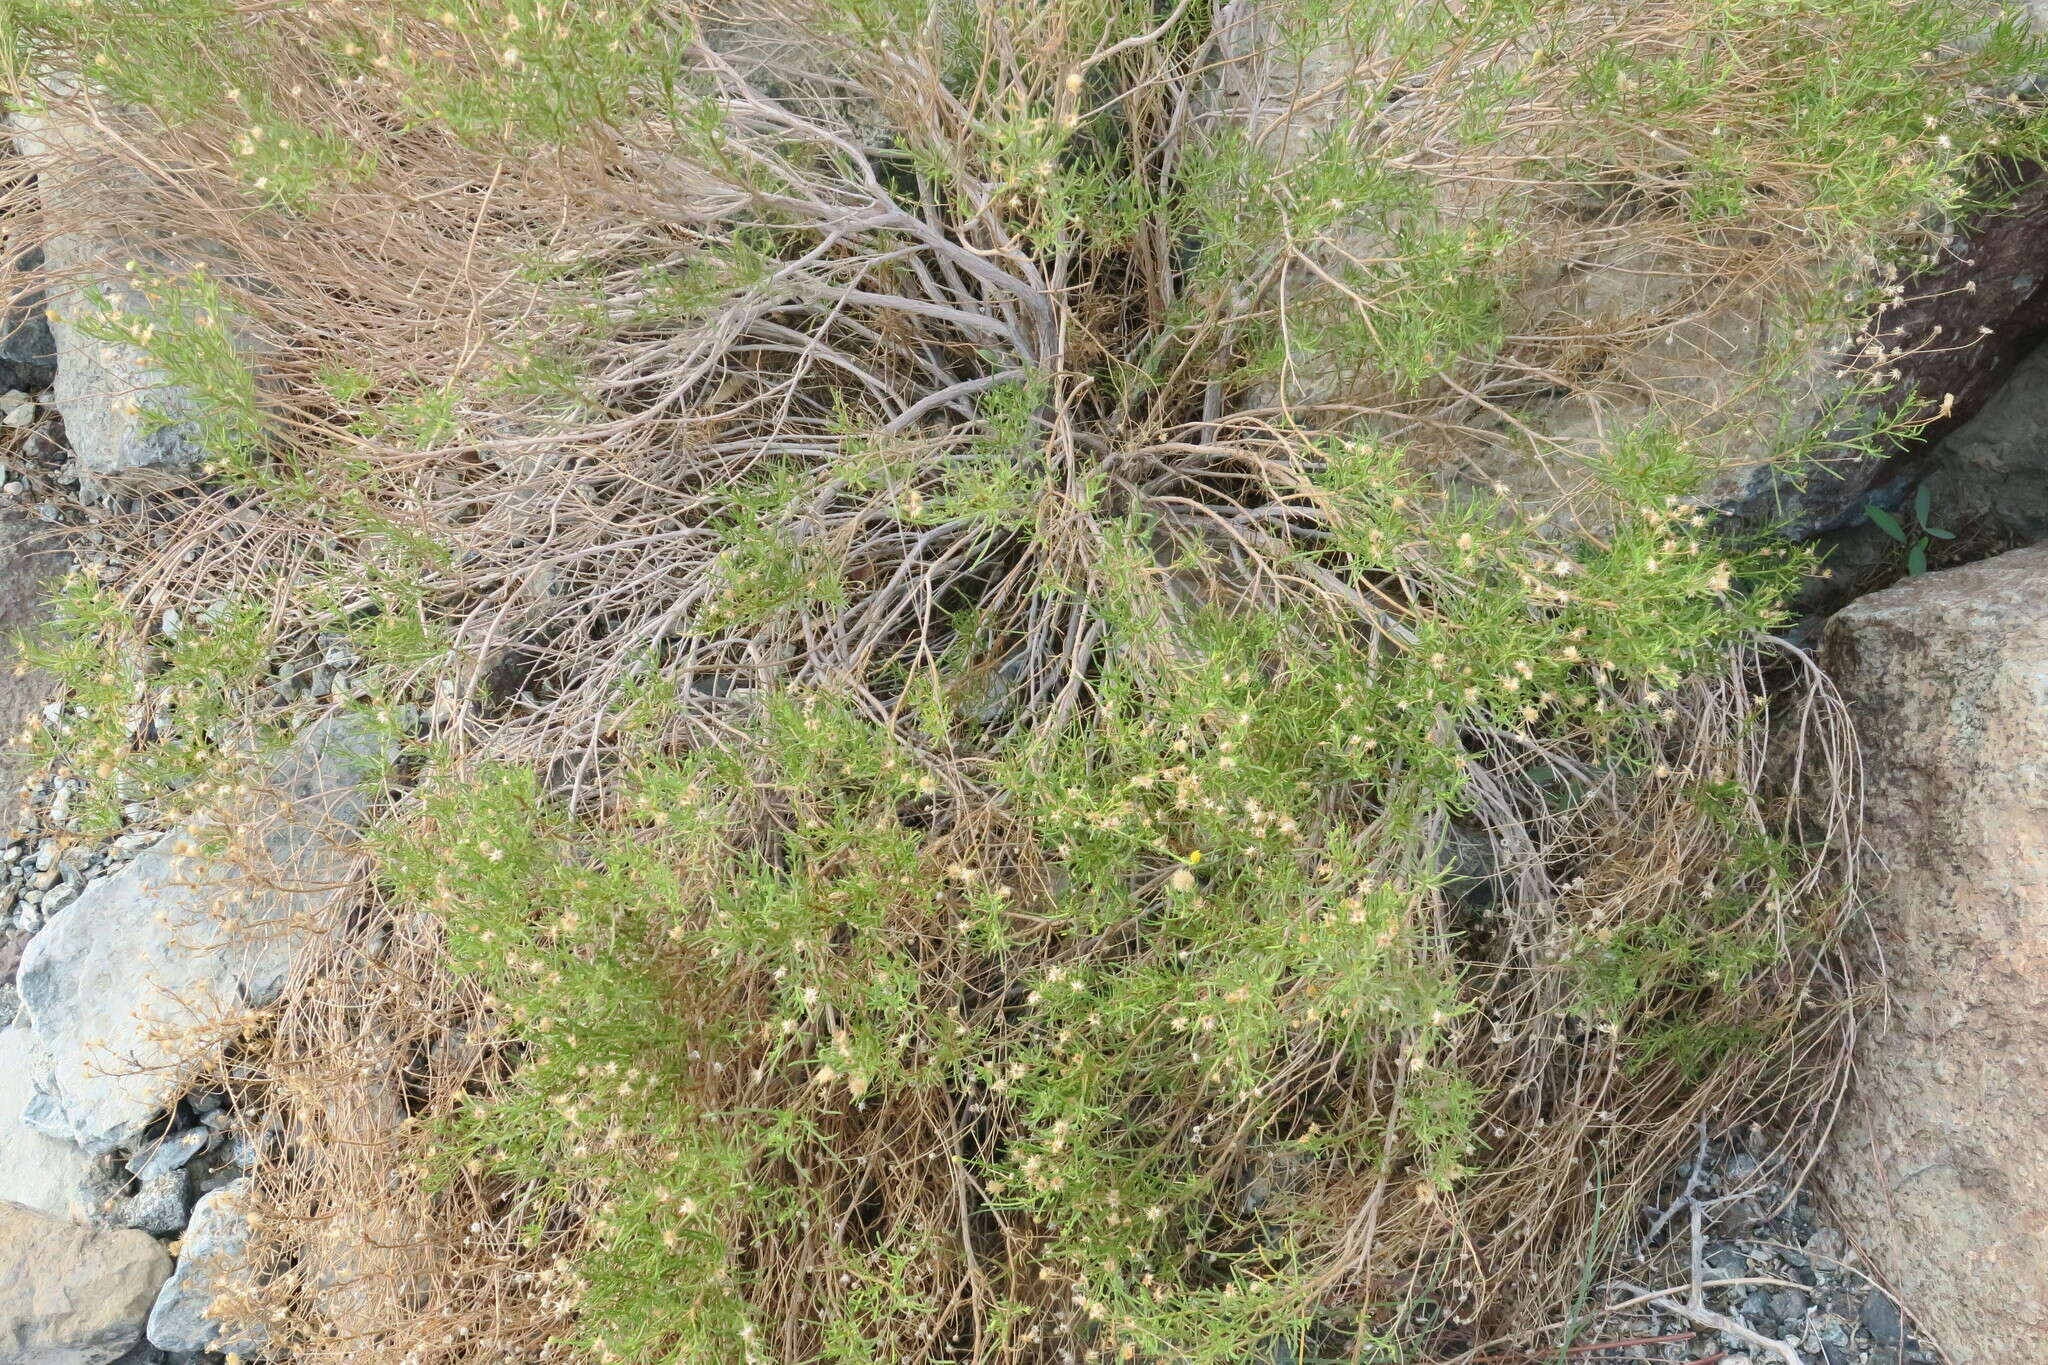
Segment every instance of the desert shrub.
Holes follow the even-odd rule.
[[[233,1078],[244,1106],[311,1140],[259,1171],[272,1326],[302,1357],[367,1360],[1355,1360],[1456,1354],[1551,1320],[1617,1248],[1634,1200],[1705,1116],[1771,1120],[1827,1100],[1851,987],[1837,958],[1854,781],[1824,685],[1771,633],[1802,560],[1719,524],[1698,491],[1729,465],[1824,457],[1806,425],[1882,384],[1890,353],[1876,342],[1770,443],[1728,447],[1830,334],[1853,331],[1960,213],[1998,193],[1974,168],[2034,150],[2040,123],[2010,91],[2033,51],[2018,29],[1933,0],[1431,5],[624,5],[0,1],[16,72],[53,62],[87,74],[51,111],[92,105],[151,184],[132,227],[253,264],[257,284],[151,267],[136,309],[97,321],[205,399],[210,491],[145,498],[124,525],[134,550],[49,650],[95,715],[124,703],[86,640],[128,640],[137,677],[165,650],[122,616],[263,602],[165,703],[174,737],[308,704],[251,682],[242,646],[314,631],[354,660],[351,699],[412,738],[420,783],[377,837],[378,878]],[[1640,367],[1760,292],[1767,338],[1710,394]],[[1560,285],[1605,271],[1683,283],[1590,318],[1560,312]],[[149,782],[157,739],[57,733],[52,754]],[[1487,472],[1507,452],[1557,497],[1514,497]],[[1546,426],[1566,399],[1603,418],[1590,442]],[[350,1274],[333,1269],[337,1228],[375,1247]]]
[[[621,736],[609,802],[580,819],[518,767],[431,784],[384,850],[395,893],[445,920],[456,970],[475,974],[524,1053],[502,1083],[453,1107],[434,1139],[443,1169],[507,1182],[531,1245],[571,1261],[580,1346],[595,1358],[658,1360],[1378,1358],[1554,1301],[1579,1269],[1559,1253],[1648,1175],[1634,1140],[1711,1095],[1769,1107],[1824,1079],[1837,987],[1806,981],[1839,907],[1822,837],[1753,795],[1763,720],[1755,676],[1721,672],[1769,620],[1769,591],[1735,596],[1732,574],[1783,583],[1787,567],[1672,536],[1694,513],[1656,492],[1626,533],[1558,579],[1553,547],[1489,509],[1463,508],[1398,479],[1375,452],[1342,449],[1319,471],[1326,516],[1387,576],[1382,624],[1308,591],[1254,613],[1194,613],[1169,628],[1182,653],[1145,648],[1169,609],[1112,629],[1087,720],[959,753],[977,724],[932,680],[907,684],[903,725],[822,689],[772,692],[744,736],[721,748],[664,752],[667,692],[639,697],[650,730]],[[1443,826],[1507,800],[1531,847],[1511,875],[1530,883],[1495,905],[1450,882]]]

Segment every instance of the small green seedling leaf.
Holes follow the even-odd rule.
[[[1927,550],[1928,540],[1923,537],[1911,546],[1908,556],[1908,574],[1915,576],[1926,573],[1928,569]]]
[[[1873,505],[1866,507],[1866,517],[1885,534],[1901,544],[1907,543],[1908,538],[1903,526],[1891,513]]]
[[[1955,540],[1955,532],[1931,527],[1924,527],[1925,532],[1929,536],[1944,540]]]
[[[1915,520],[1924,530],[1928,526],[1931,507],[1931,487],[1924,483],[1916,490],[1915,501]]]

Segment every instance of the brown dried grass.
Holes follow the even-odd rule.
[[[892,201],[876,179],[819,174],[813,154],[829,147],[870,172],[879,160],[844,109],[764,97],[749,71],[702,47],[697,57],[789,183],[773,213],[813,224],[838,245],[700,327],[616,335],[589,356],[590,404],[571,417],[484,389],[505,337],[575,341],[525,267],[535,257],[594,262],[619,301],[642,263],[679,260],[725,238],[764,204],[679,157],[663,122],[595,130],[588,144],[509,156],[401,123],[396,89],[307,78],[294,113],[381,153],[377,170],[298,217],[255,209],[233,180],[236,128],[199,122],[170,129],[72,100],[150,193],[121,195],[121,219],[168,254],[255,263],[238,301],[264,356],[279,438],[308,456],[317,482],[452,550],[433,601],[453,640],[454,675],[416,678],[457,758],[529,761],[595,808],[620,687],[637,657],[659,647],[693,702],[671,718],[676,744],[719,744],[744,722],[749,681],[867,687],[881,662],[929,663],[933,621],[964,582],[1021,643],[1020,724],[1053,724],[1086,702],[1087,655],[1098,635],[1081,475],[1109,463],[1133,499],[1164,506],[1204,474],[1289,461],[1299,449],[1287,426],[1362,422],[1450,465],[1481,470],[1508,443],[1570,496],[1576,445],[1545,433],[1528,396],[1561,393],[1599,415],[1659,406],[1710,432],[1754,401],[1771,379],[1698,387],[1613,360],[1699,346],[1724,308],[1752,292],[1809,289],[1824,278],[1788,180],[1785,210],[1706,237],[1639,205],[1683,180],[1665,134],[1614,151],[1612,183],[1586,185],[1594,209],[1530,196],[1528,166],[1572,144],[1572,110],[1539,85],[1484,154],[1458,140],[1459,89],[1527,52],[1455,52],[1427,70],[1378,147],[1483,214],[1521,212],[1529,307],[1504,350],[1409,393],[1359,377],[1304,401],[1283,385],[1261,406],[1191,372],[1133,411],[1086,392],[1087,356],[1126,349],[1156,323],[1174,274],[1170,242],[1138,240],[1121,266],[1147,313],[1093,306],[1080,255],[1041,258],[1004,226],[994,182],[971,213]],[[476,989],[448,973],[432,918],[365,893],[328,931],[297,988],[227,1077],[247,1121],[283,1136],[258,1166],[257,1312],[298,1359],[370,1365],[549,1358],[576,1296],[569,1262],[586,1230],[571,1221],[524,1245],[525,1193],[476,1180],[428,1184],[428,1121],[490,1087],[512,1061]],[[1491,1028],[1468,1034],[1459,1059],[1479,1085],[1569,1118],[1497,1138],[1500,1177],[1455,1203],[1387,1184],[1328,1191],[1345,1232],[1332,1294],[1382,1292],[1385,1265],[1405,1265],[1486,1322],[1526,1324],[1569,1295],[1592,1258],[1710,1114],[1798,1124],[1836,1085],[1846,980],[1834,955],[1790,944],[1777,988],[1805,1002],[1773,1049],[1801,1061],[1768,1078],[1727,1063],[1686,1091],[1633,1084],[1613,1049],[1553,1033],[1555,978],[1527,970],[1585,925],[1685,908],[1726,847],[1654,789],[1595,778],[1568,818],[1544,815],[1517,774],[1536,757],[1505,742],[1480,765],[1481,831],[1512,888]],[[858,394],[911,457],[933,461],[976,418],[965,401],[996,376],[1059,352],[1073,359],[1044,419],[1043,446],[1072,472],[1070,504],[1044,507],[1034,543],[990,574],[987,544],[824,500],[794,526],[852,568],[859,592],[836,625],[679,637],[676,627],[714,586],[719,490],[772,461],[818,469],[844,457],[846,440],[817,391]],[[111,522],[133,551],[115,580],[143,614],[261,591],[291,620],[306,566],[377,557],[375,538],[338,544],[329,507],[183,489]],[[1771,743],[1787,743],[1836,849],[1798,890],[1816,942],[1832,940],[1853,824],[1854,758],[1824,684],[1794,655],[1776,724],[1756,723],[1762,661],[1748,658],[1687,697],[1668,761],[1764,792]],[[945,146],[986,113],[945,93],[927,53],[884,54],[820,38],[788,85],[832,89],[847,74],[894,122]],[[335,358],[372,367],[381,386],[459,392],[461,432],[426,449],[363,436],[319,385],[320,365]],[[957,1218],[954,1177],[915,1158],[951,1147],[954,1114],[885,1111],[839,1141],[904,1176],[889,1196],[936,1226]],[[1220,347],[1357,241],[1294,248],[1190,325],[1189,355]],[[1688,285],[1597,321],[1573,315],[1554,264],[1635,255]],[[1211,54],[1159,51],[1128,101],[1167,176]],[[1552,54],[1561,70],[1606,44],[1685,45],[1686,5],[1587,6],[1578,49]],[[1074,59],[1064,36],[1019,23],[993,86],[1057,89]],[[1198,514],[1243,548],[1234,592],[1253,602],[1273,591],[1257,546],[1264,509],[1219,498]],[[815,14],[794,3],[709,18],[805,33]],[[283,49],[330,15],[263,9],[264,39]],[[795,1304],[814,1256],[793,1245],[768,1279]],[[1064,565],[1076,591],[1056,600],[1025,591],[1041,563]],[[1378,75],[1354,61],[1329,68],[1330,90]],[[428,25],[397,39],[425,50],[444,39]],[[1313,123],[1315,110],[1291,101],[1287,125]],[[882,223],[916,252],[878,245]],[[1355,1083],[1398,1096],[1392,1075]]]

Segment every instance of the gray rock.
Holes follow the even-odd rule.
[[[175,1234],[187,1225],[194,1205],[190,1171],[182,1168],[156,1175],[142,1182],[139,1190],[124,1201],[116,1217],[119,1225],[161,1235]]]
[[[147,1340],[164,1351],[207,1351],[253,1355],[261,1351],[265,1339],[260,1330],[229,1334],[222,1319],[232,1314],[246,1291],[251,1270],[246,1261],[250,1225],[240,1205],[247,1192],[247,1181],[239,1181],[204,1197],[194,1211],[174,1275],[162,1287],[148,1316]]]
[[[1802,1322],[1808,1310],[1809,1302],[1806,1295],[1798,1290],[1782,1289],[1770,1296],[1771,1315],[1789,1328]]]
[[[127,1182],[119,1179],[120,1167],[98,1173],[99,1198],[91,1220],[99,1226],[136,1229],[158,1235],[170,1235],[185,1227],[195,1204],[190,1172],[182,1168],[162,1172],[140,1182],[134,1193],[122,1193]]]
[[[225,1188],[246,1176],[248,1169],[230,1164],[223,1164],[207,1172],[198,1179],[196,1186],[197,1191],[202,1198],[214,1192]]]
[[[31,287],[17,293],[0,312],[0,382],[11,388],[37,390],[49,387],[55,377],[56,343],[45,314],[45,301],[42,289]],[[27,252],[15,263],[18,273],[31,278],[44,267],[43,251],[38,247]]]
[[[115,1155],[97,1158],[89,1173],[73,1217],[102,1228],[131,1228],[159,1235],[174,1234],[186,1225],[195,1199],[190,1172],[182,1168],[159,1173],[141,1181],[133,1180]]]
[[[1823,1316],[1836,1318],[1845,1322],[1855,1320],[1860,1310],[1861,1296],[1857,1291],[1847,1286],[1836,1284],[1823,1289],[1818,1295],[1817,1302]]]
[[[127,1170],[139,1179],[147,1181],[166,1172],[181,1169],[212,1140],[213,1131],[203,1124],[191,1126],[137,1152],[127,1164]]]
[[[72,1126],[58,1099],[39,1089],[35,1089],[21,1111],[21,1121],[27,1127],[52,1138],[68,1142],[72,1140]],[[40,1070],[30,1077],[32,1083],[39,1077],[47,1076],[53,1064],[49,1058],[48,1050],[39,1046],[37,1055],[42,1058]]]
[[[138,1344],[151,1305],[172,1269],[169,1256],[152,1237],[137,1231],[102,1231],[71,1224],[17,1204],[0,1202],[0,1365],[110,1365]]]
[[[11,982],[17,973],[20,961],[28,942],[28,937],[17,930],[0,930],[0,979]],[[0,871],[0,876],[5,876],[4,871]]]
[[[120,836],[112,841],[111,848],[121,856],[131,856],[151,846],[163,837],[163,832],[159,830],[139,830]]]
[[[1924,481],[1929,489],[1932,521],[1945,529],[1966,528],[1978,537],[1994,537],[2006,547],[2048,540],[2048,444],[2041,437],[2048,420],[2048,346],[2029,355],[1978,414],[1931,448],[1919,461],[1933,470]]]
[[[34,170],[46,214],[70,226],[44,243],[47,269],[65,286],[48,290],[47,316],[57,364],[50,398],[62,414],[78,467],[89,476],[132,475],[139,472],[186,476],[199,468],[207,455],[197,436],[195,396],[173,385],[142,349],[122,341],[105,341],[87,332],[104,314],[95,292],[111,311],[142,317],[150,307],[127,265],[137,261],[160,273],[181,274],[197,263],[176,259],[135,226],[135,205],[150,193],[147,179],[119,158],[117,144],[85,118],[47,110],[17,110],[13,117],[16,148]],[[72,93],[62,79],[45,78],[45,89],[60,96]],[[102,110],[103,121],[119,117],[119,111]]]
[[[187,475],[203,464],[207,455],[191,418],[192,400],[188,393],[170,386],[142,351],[124,344],[98,341],[80,330],[80,321],[92,317],[90,306],[70,300],[52,324],[58,338],[60,363],[51,398],[65,419],[65,429],[81,470],[92,475],[117,475],[140,471]],[[107,289],[111,306],[140,309],[140,292],[124,288]],[[74,253],[53,243],[52,256],[70,256]]]
[[[90,1158],[74,1144],[48,1136],[24,1123],[21,1115],[35,1096],[31,1077],[47,1068],[47,1059],[23,1020],[0,1032],[0,1200],[20,1204],[50,1216],[69,1219],[84,1216],[83,1202],[92,1165]]]
[[[247,1133],[236,1131],[230,1135],[229,1164],[246,1172],[254,1169],[257,1157],[257,1148],[255,1142]]]
[[[1717,1278],[1731,1279],[1745,1277],[1750,1273],[1747,1255],[1739,1248],[1729,1243],[1709,1249],[1705,1260]]]
[[[89,889],[30,942],[19,972],[23,1007],[52,1062],[35,1084],[50,1099],[34,1120],[46,1127],[57,1121],[92,1154],[136,1145],[150,1122],[178,1098],[196,1065],[215,1055],[246,1011],[277,999],[297,951],[349,878],[356,861],[346,845],[372,799],[361,785],[380,759],[377,743],[354,721],[336,716],[308,730],[275,768],[270,785],[275,804],[249,818],[244,841],[265,882],[255,886],[241,867],[189,853],[196,830],[155,845]]]
[[[1860,1319],[1864,1328],[1879,1346],[1897,1348],[1906,1342],[1907,1332],[1897,1304],[1882,1291],[1873,1291],[1863,1302]]]

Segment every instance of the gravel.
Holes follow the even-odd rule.
[[[1754,1130],[1745,1137],[1712,1141],[1671,1175],[1637,1225],[1647,1242],[1629,1273],[1606,1290],[1604,1302],[1619,1303],[1650,1291],[1667,1291],[1658,1302],[1603,1316],[1578,1338],[1582,1361],[1687,1362],[1691,1365],[1941,1365],[1941,1353],[1917,1334],[1893,1300],[1869,1279],[1854,1248],[1853,1230],[1834,1227],[1765,1134]],[[1696,1259],[1701,1281],[1740,1280],[1748,1283],[1701,1288],[1696,1313],[1688,1313]],[[1587,1351],[1606,1341],[1640,1343]]]

